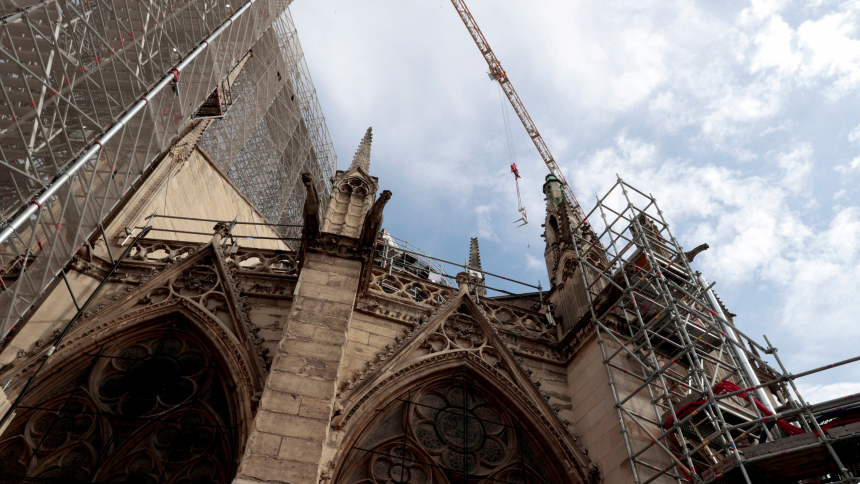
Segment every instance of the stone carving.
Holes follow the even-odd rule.
[[[475,353],[494,367],[501,359],[496,348],[489,343],[487,337],[474,319],[462,308],[456,311],[433,331],[426,335],[419,347],[426,350],[428,354],[457,350],[463,350]]]
[[[175,482],[207,482],[227,484],[235,473],[238,448],[229,444],[239,437],[236,418],[240,415],[230,394],[230,383],[225,381],[217,360],[196,334],[163,324],[156,328],[144,327],[138,336],[108,350],[104,358],[80,359],[71,363],[78,368],[75,378],[56,378],[29,394],[0,447],[0,465],[4,478],[31,478],[42,481],[65,482],[154,482],[165,479]],[[170,462],[172,466],[161,468],[158,461]],[[223,459],[213,459],[212,455],[222,455]]]
[[[514,410],[499,401],[498,395],[476,382],[448,378],[414,388],[385,410],[367,429],[353,452],[346,459],[345,469],[336,482],[344,484],[384,484],[395,483],[427,484],[438,481],[432,477],[445,473],[453,483],[465,472],[476,482],[487,476],[491,481],[541,484],[571,481],[556,472],[546,452],[535,452],[545,447],[532,432],[521,428],[521,420]],[[360,474],[370,480],[348,478]]]
[[[197,244],[178,241],[164,241],[152,239],[139,239],[129,254],[127,260],[131,260],[151,262],[178,262],[193,254],[206,244]]]
[[[557,342],[554,329],[549,326],[544,316],[538,313],[524,310],[503,305],[489,299],[482,298],[480,306],[485,312],[489,320],[494,323],[498,324],[500,329],[516,333],[525,337],[550,343]]]
[[[370,292],[383,293],[393,298],[400,298],[431,307],[437,307],[454,297],[455,291],[451,288],[424,280],[416,278],[412,278],[402,274],[393,273],[389,275],[387,271],[375,269],[370,286]]]
[[[288,253],[281,251],[241,251],[237,253],[226,257],[227,266],[232,269],[242,272],[248,272],[283,275],[297,275],[297,269],[298,265],[294,253]]]
[[[370,209],[378,188],[377,179],[368,174],[370,159],[370,149],[372,138],[372,131],[369,127],[347,172],[339,171],[335,174],[332,185],[332,193],[321,231],[325,233],[344,236],[356,239],[360,236],[366,215]]]
[[[420,319],[415,329],[407,329],[404,337],[396,337],[394,346],[386,345],[386,351],[377,353],[372,361],[366,362],[366,369],[356,373],[351,380],[346,381],[341,384],[341,389],[337,395],[338,401],[344,398],[351,392],[378,368],[382,366],[389,358],[399,352],[419,334],[421,328],[431,319],[439,313],[444,312],[455,299],[451,298],[444,304],[435,308],[428,318]]]
[[[563,428],[557,417],[550,412],[545,412],[542,407],[545,403],[537,403],[525,393],[522,389],[475,353],[464,351],[457,351],[433,355],[427,358],[416,361],[378,382],[363,395],[334,425],[336,429],[344,429],[348,427],[354,418],[364,410],[364,404],[372,400],[379,391],[408,374],[420,371],[425,367],[439,364],[448,360],[463,359],[481,369],[493,379],[509,395],[515,398],[536,417],[546,431],[550,434],[572,464],[571,466],[583,482],[598,482],[592,474],[593,465],[585,454],[583,447],[570,436],[567,430]]]
[[[421,318],[430,314],[430,308],[421,307],[417,308],[411,305],[402,304],[402,301],[393,301],[374,294],[363,298],[356,303],[356,310],[373,314],[377,316],[393,320],[413,326],[417,326]]]
[[[472,355],[486,368],[492,369],[492,374],[504,380],[507,386],[516,387],[518,391],[552,428],[554,432],[564,436],[558,415],[549,404],[550,394],[541,392],[529,377],[531,370],[522,368],[522,357],[517,362],[505,347],[497,326],[489,323],[490,316],[467,294],[462,294],[436,310],[430,318],[431,323],[422,323],[414,330],[407,330],[405,337],[396,339],[396,346],[387,345],[385,351],[377,354],[374,360],[367,363],[366,370],[356,373],[353,379],[342,383],[337,397],[340,402],[337,416],[332,422],[332,426],[338,429],[345,428],[359,407],[395,376],[402,376],[419,369],[422,362],[440,361],[449,355]],[[520,385],[528,384],[528,390]]]

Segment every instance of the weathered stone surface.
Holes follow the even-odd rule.
[[[287,355],[314,357],[321,360],[334,362],[339,361],[343,353],[343,347],[338,345],[323,344],[309,341],[291,339],[282,341],[279,351]]]
[[[270,456],[278,455],[281,443],[281,437],[277,435],[259,432],[252,436],[249,440],[251,451],[255,454]]]
[[[329,400],[320,400],[308,397],[303,397],[299,411],[299,415],[304,417],[325,420],[329,418],[331,414],[331,405]]]
[[[320,399],[330,399],[334,394],[334,385],[333,381],[321,380],[291,373],[273,372],[269,375],[268,384],[274,389],[278,391],[295,395],[307,396]]]
[[[254,456],[247,456],[242,461],[239,472],[239,477],[233,483],[242,483],[253,482],[257,484],[262,480],[275,483],[304,484],[317,484],[317,476],[318,466],[314,464],[304,463],[272,457]]]
[[[288,437],[284,437],[280,444],[280,453],[278,457],[283,460],[307,463],[317,464],[320,455],[322,451],[322,442],[310,440]]]
[[[262,408],[273,412],[289,414],[297,414],[301,401],[301,397],[293,394],[268,389],[263,394],[261,404]]]
[[[318,441],[323,441],[326,434],[327,422],[322,421],[317,419],[313,419],[291,415],[275,413],[263,410],[258,412],[256,420],[258,430],[265,432],[283,436],[288,436]]]

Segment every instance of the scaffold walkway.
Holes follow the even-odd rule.
[[[860,356],[798,374],[789,373],[768,339],[763,346],[736,327],[702,275],[694,271],[653,197],[619,179],[588,214],[594,228],[598,217],[604,222],[596,244],[581,236],[589,232],[583,223],[573,232],[580,276],[587,290],[590,308],[636,484],[655,482],[808,483],[844,483],[860,481],[860,394],[811,405],[797,391],[796,379],[860,360]],[[774,357],[776,368],[761,355]]]

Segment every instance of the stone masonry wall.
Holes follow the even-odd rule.
[[[261,481],[296,484],[317,484],[326,462],[324,443],[328,436],[332,404],[336,393],[336,385],[343,363],[348,331],[350,327],[360,272],[360,262],[326,255],[309,253],[299,278],[290,313],[262,397],[246,452],[234,483],[241,484]]]
[[[583,444],[588,449],[589,457],[597,463],[600,468],[604,482],[615,484],[634,483],[633,476],[606,370],[596,335],[592,335],[581,347],[568,366],[567,375],[576,429]],[[641,382],[617,370],[612,370],[612,378],[621,399],[637,389]],[[633,448],[639,449],[651,442],[649,436],[625,417],[628,434]],[[642,415],[657,421],[646,390],[634,397],[633,407]],[[641,458],[645,461],[658,463],[664,467],[672,463],[666,454],[653,446]],[[620,347],[611,341],[605,341],[607,355]],[[633,360],[626,360],[631,372],[641,373]],[[653,482],[659,483],[675,482],[664,475]]]

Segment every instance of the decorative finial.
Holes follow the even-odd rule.
[[[356,152],[353,160],[349,169],[358,168],[362,168],[365,173],[369,174],[370,156],[372,137],[372,127],[369,127]]]
[[[470,255],[469,260],[469,266],[474,269],[480,270],[482,269],[479,251],[478,241],[477,237],[471,239]]]

